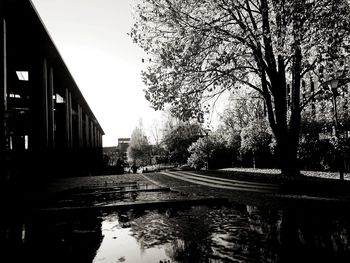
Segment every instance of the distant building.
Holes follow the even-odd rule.
[[[118,144],[117,148],[119,153],[119,157],[126,161],[128,160],[127,151],[128,148],[130,144],[131,139],[129,138],[118,138]]]

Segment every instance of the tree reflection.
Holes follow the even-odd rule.
[[[210,251],[210,239],[211,235],[209,226],[209,222],[206,215],[209,209],[201,207],[202,208],[183,209],[185,210],[170,209],[163,211],[152,211],[132,221],[131,228],[134,236],[138,241],[142,249],[144,249],[159,245],[165,245],[166,254],[175,262],[209,262],[208,255]]]
[[[1,262],[45,262],[92,262],[98,248],[102,240],[101,227],[101,220],[95,215],[89,214],[86,218],[83,214],[79,216],[49,217],[43,215],[34,217],[18,218],[10,223],[1,222],[1,239],[4,250],[2,257],[5,257],[4,261],[0,259]]]
[[[231,204],[231,206],[209,207],[203,206],[154,210],[129,209],[112,214],[84,214],[53,216],[40,216],[28,218],[18,217],[2,217],[0,227],[0,240],[3,244],[3,257],[10,256],[11,260],[0,260],[0,262],[21,262],[25,261],[42,262],[93,262],[97,249],[101,248],[102,234],[101,230],[102,219],[109,222],[113,233],[119,242],[118,248],[121,254],[125,252],[119,244],[124,244],[129,237],[134,245],[130,253],[145,252],[149,257],[154,253],[170,259],[172,263],[179,262],[206,262],[210,263],[227,262],[349,262],[350,256],[350,224],[349,215],[336,213],[324,209],[319,212],[309,208],[287,209],[283,211],[263,209],[255,206]],[[114,226],[125,234],[120,236]],[[106,244],[118,244],[112,242],[107,240]],[[109,246],[99,251],[108,251]],[[100,258],[105,257],[102,253]],[[110,236],[110,240],[115,240]]]
[[[274,262],[277,257],[277,248],[271,248],[271,244],[277,244],[277,240],[278,224],[270,225],[272,218],[276,221],[279,220],[279,213],[261,215],[259,210],[251,207],[239,206],[232,208],[223,207],[216,209],[205,207],[194,207],[190,209],[183,210],[169,209],[165,211],[152,211],[132,221],[130,225],[134,236],[138,241],[143,249],[159,245],[165,245],[167,255],[175,262],[228,262],[236,260],[246,260],[250,259]]]
[[[130,225],[133,235],[143,249],[163,245],[168,256],[175,262],[233,262],[237,261],[252,262],[295,262],[316,261],[323,262],[327,259],[332,262],[350,258],[349,253],[349,223],[347,217],[334,215],[328,216],[318,214],[314,212],[296,211],[288,210],[284,211],[261,209],[255,206],[233,205],[229,207],[210,208],[206,207],[194,207],[190,209],[169,209],[165,211],[150,211],[130,221]]]
[[[334,213],[334,211],[322,210],[323,211],[305,210],[300,210],[298,211],[286,211],[283,213],[283,217],[281,229],[281,255],[283,260],[291,262],[292,261],[332,262],[349,262],[350,256],[350,251],[349,236],[350,224],[348,215]]]
[[[2,252],[0,258],[0,262],[20,262],[24,259],[22,254],[17,252],[23,250],[24,246],[24,242],[23,238],[25,237],[23,231],[25,231],[25,227],[24,223],[22,219],[19,215],[11,213],[12,211],[4,210],[0,220],[0,238],[1,250]]]

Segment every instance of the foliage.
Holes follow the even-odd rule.
[[[210,155],[209,144],[211,143],[208,143],[206,138],[201,138],[194,142],[188,149],[190,155],[187,161],[188,165],[193,168],[197,170],[199,170],[207,166],[208,159],[208,155]]]
[[[305,103],[300,98],[301,79],[308,74],[321,71],[329,64],[336,64],[344,76],[348,71],[347,51],[349,42],[349,2],[344,0],[335,1],[323,0],[316,1],[296,0],[283,1],[277,0],[240,0],[234,1],[188,0],[184,1],[172,0],[142,0],[136,7],[135,24],[130,35],[149,55],[149,66],[143,73],[143,79],[147,86],[146,97],[156,109],[163,109],[165,104],[171,104],[178,115],[185,119],[196,117],[199,113],[208,110],[203,106],[209,98],[221,95],[224,91],[247,87],[256,90],[265,100],[269,122],[276,139],[282,172],[286,174],[298,174],[296,163],[297,148],[299,137],[300,115]],[[288,93],[291,98],[289,102],[286,98]],[[331,71],[328,66],[326,73]]]
[[[222,125],[226,127],[231,130],[240,131],[245,127],[252,121],[260,119],[264,119],[266,116],[264,100],[257,92],[238,91],[232,94],[229,99],[229,104],[226,106],[222,116],[221,115]]]
[[[237,158],[237,163],[241,166],[251,165],[253,158],[253,164],[255,163],[255,159],[264,160],[266,167],[274,166],[272,156],[272,152],[270,148],[273,143],[272,133],[266,120],[266,114],[263,100],[254,92],[241,91],[231,96],[230,103],[227,105],[221,118],[222,122],[220,129],[225,135],[227,141],[236,148],[239,149],[241,158]],[[266,162],[268,157],[270,161]]]
[[[189,158],[188,148],[191,144],[199,138],[203,133],[202,129],[200,125],[196,123],[190,123],[180,122],[172,126],[168,127],[168,130],[166,130],[164,135],[163,142],[166,148],[169,153],[169,158],[171,162],[175,163],[182,164],[186,163],[188,156]]]
[[[103,154],[103,167],[105,167],[109,166],[110,162],[110,158],[107,154]]]
[[[298,153],[301,168],[308,170],[336,170],[337,166],[335,162],[335,152],[338,150],[343,153],[347,153],[346,146],[348,142],[347,137],[347,133],[350,129],[348,104],[349,98],[348,86],[342,86],[338,88],[339,94],[337,97],[338,129],[340,137],[340,142],[335,138],[334,113],[334,105],[332,101],[332,94],[324,93],[320,96],[308,107],[304,111],[302,115],[301,126],[301,142],[299,146]]]
[[[241,136],[241,151],[244,152],[252,151],[256,152],[260,151],[269,150],[269,146],[271,142],[271,139],[272,135],[270,131],[269,133],[269,129],[268,125],[265,120],[257,120],[253,122],[252,122],[242,129]]]
[[[254,169],[256,166],[263,167],[267,167],[271,165],[270,163],[272,158],[272,153],[270,147],[270,145],[274,143],[272,140],[272,134],[270,130],[267,122],[265,119],[261,120],[257,119],[257,120],[253,121],[243,128],[241,132],[241,147],[240,149],[242,153],[251,156]]]
[[[150,146],[147,138],[143,129],[142,125],[140,125],[133,130],[131,137],[130,144],[127,150],[129,160],[132,162],[137,164],[137,165],[150,163],[149,162],[151,153],[151,146]]]
[[[210,169],[214,169],[226,167],[231,167],[232,158],[234,155],[234,149],[228,146],[229,145],[222,135],[212,133],[207,136],[199,138],[196,142],[192,143],[188,150],[190,155],[187,162],[191,167],[195,169],[199,169],[203,168],[207,166],[207,164]]]
[[[310,170],[325,171],[333,170],[336,168],[335,163],[335,155],[334,146],[331,139],[323,139],[313,138],[304,138],[300,144],[298,153],[300,161],[300,165],[306,170]]]

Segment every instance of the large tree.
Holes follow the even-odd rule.
[[[345,0],[334,1],[330,0],[194,0],[140,0],[135,13],[135,24],[131,32],[132,37],[147,53],[149,66],[143,73],[143,79],[147,86],[146,97],[156,109],[162,109],[165,104],[171,104],[176,112],[184,118],[194,117],[204,110],[203,103],[209,97],[217,96],[225,91],[245,87],[249,87],[260,93],[265,100],[269,123],[277,142],[281,170],[284,175],[299,175],[297,163],[297,149],[299,137],[301,112],[304,106],[300,98],[301,81],[306,75],[314,72],[322,65],[337,64],[344,71],[349,64],[346,59],[344,46],[349,43],[349,3]]]

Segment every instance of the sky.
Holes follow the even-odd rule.
[[[154,122],[161,117],[161,113],[153,110],[144,96],[145,86],[141,79],[142,62],[143,52],[131,39],[127,34],[133,24],[132,13],[132,0],[72,0],[68,1],[56,0],[32,0],[42,20],[78,86],[104,131],[103,146],[116,146],[118,138],[129,137],[142,118],[144,127],[151,127]]]

